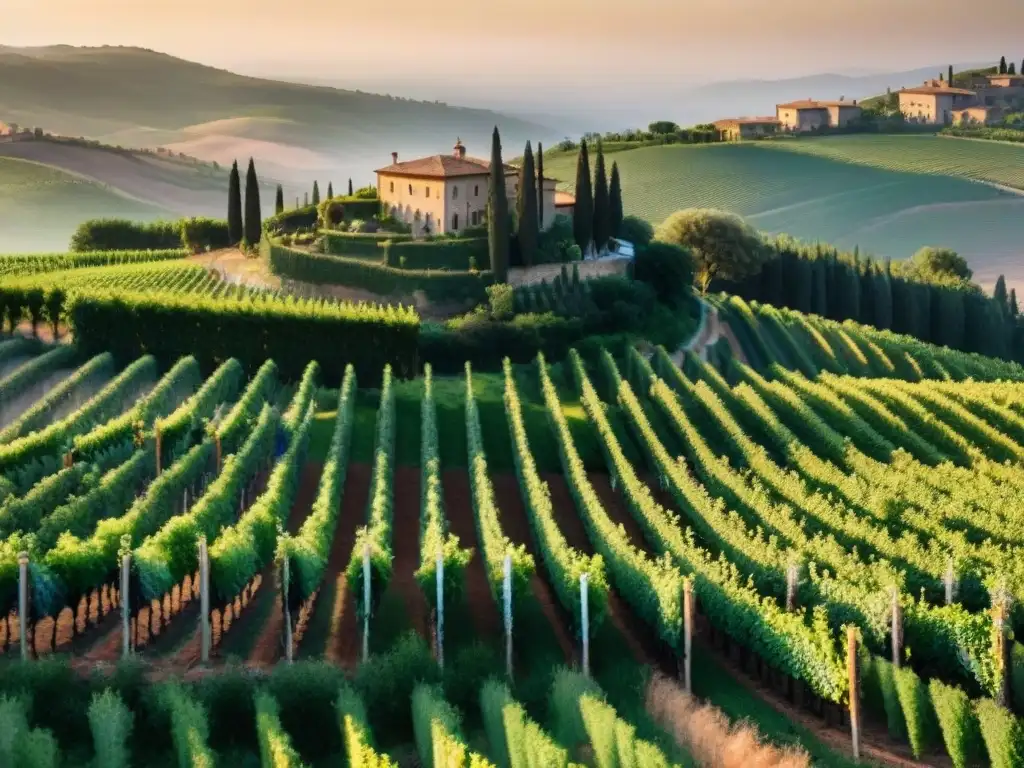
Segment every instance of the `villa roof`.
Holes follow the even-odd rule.
[[[375,173],[382,174],[423,178],[447,178],[486,175],[490,173],[490,162],[482,159],[469,157],[457,157],[453,155],[438,155],[396,163],[379,169]],[[515,168],[506,164],[505,169],[506,175],[517,172]]]
[[[570,193],[562,191],[555,191],[554,204],[557,207],[574,205],[576,201],[575,196]]]
[[[898,92],[901,93],[920,95],[941,95],[945,94],[967,96],[977,96],[976,92],[970,90],[952,87],[943,87],[924,85],[918,87],[903,89]]]
[[[1024,81],[1024,74],[990,74],[986,76],[989,80],[996,79],[1007,79],[1018,81]]]
[[[719,128],[735,125],[754,124],[779,124],[780,122],[775,116],[766,116],[764,117],[751,117],[729,118],[716,121],[714,125]]]
[[[809,99],[805,99],[776,105],[778,108],[802,110],[803,109],[824,109],[833,107],[862,109],[860,105],[852,101],[821,101]]]

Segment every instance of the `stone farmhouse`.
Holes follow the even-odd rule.
[[[821,101],[810,99],[796,101],[777,105],[776,114],[782,130],[790,132],[806,132],[821,128],[841,128],[861,116],[862,108],[855,100],[848,102],[841,98],[837,101]]]
[[[724,119],[717,121],[713,124],[719,134],[719,138],[724,141],[731,141],[762,138],[777,134],[781,122],[776,117],[743,117],[739,118]]]
[[[997,122],[1008,108],[1024,100],[1024,75],[973,75],[967,82],[968,88],[957,87],[944,80],[929,80],[920,86],[900,90],[898,94],[900,110],[908,121],[927,124],[989,124]]]
[[[467,228],[485,225],[490,173],[490,161],[467,156],[462,140],[457,140],[452,153],[399,162],[398,152],[392,152],[392,164],[376,170],[378,194],[387,211],[396,218],[411,226],[414,236],[455,233]],[[573,203],[562,194],[556,202],[556,180],[545,178],[538,192],[542,202],[543,220],[545,228],[553,222],[557,213],[571,213]],[[505,164],[504,171],[508,198],[513,209],[518,191],[519,168]]]

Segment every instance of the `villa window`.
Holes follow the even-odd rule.
[[[413,187],[410,183],[408,186],[408,191],[409,195],[412,195],[413,193]]]
[[[425,195],[428,199],[430,196],[430,188],[428,185],[425,189],[426,193]]]
[[[393,193],[394,193],[394,181],[390,182],[390,192]]]
[[[471,225],[475,226],[479,224],[479,211],[472,211],[471,216]]]
[[[479,196],[479,187],[477,184],[474,188],[474,196],[477,197]]]
[[[458,213],[454,213],[452,220],[452,230],[458,230],[459,226],[459,218]]]
[[[456,185],[452,190],[452,198],[457,200],[458,196],[458,189]]]

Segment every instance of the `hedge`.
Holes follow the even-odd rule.
[[[262,228],[265,233],[284,234],[292,234],[303,229],[312,229],[317,226],[318,218],[317,207],[312,205],[287,210],[263,220]]]
[[[152,250],[165,250],[185,248],[193,253],[229,247],[230,242],[227,221],[203,217],[193,217],[172,221],[140,222],[123,219],[95,219],[86,221],[79,225],[72,237],[70,250],[77,253],[103,251]]]
[[[358,219],[367,221],[378,217],[381,212],[381,201],[377,198],[363,198],[352,196],[336,197],[320,202],[318,209],[318,217],[322,227],[331,228],[342,221],[350,221]]]
[[[397,269],[366,260],[300,251],[264,240],[261,248],[268,254],[271,271],[278,276],[310,283],[342,285],[359,288],[381,295],[400,294],[408,295],[422,290],[431,301],[472,301],[478,303],[486,300],[486,287],[494,281],[491,272],[479,273]]]
[[[386,263],[390,266],[410,270],[441,269],[464,271],[472,269],[485,270],[490,268],[488,238],[460,239],[445,238],[425,241],[398,241],[393,238],[391,243],[385,243],[383,247]]]
[[[274,359],[285,379],[299,380],[311,359],[319,361],[325,380],[341,380],[347,363],[354,365],[360,381],[379,382],[384,366],[390,363],[395,374],[404,378],[416,375],[419,321],[414,309],[374,305],[275,298],[229,300],[178,294],[96,292],[71,294],[67,312],[77,345],[88,356],[107,350],[124,363],[150,353],[168,368],[184,355],[194,355],[207,374],[234,356],[253,374],[267,359]]]
[[[326,249],[329,254],[354,258],[370,259],[383,263],[385,255],[384,244],[387,240],[410,240],[412,235],[407,235],[391,233],[348,233],[322,229],[321,234],[325,240]]]
[[[341,219],[327,223],[329,228],[342,220],[349,221],[355,219],[371,220],[380,214],[380,200],[345,196],[347,197],[335,197],[321,202],[319,207],[311,204],[282,212],[263,221],[262,226],[264,232],[270,234],[293,234],[298,231],[314,229],[321,224],[321,210],[328,211],[328,201],[331,206],[330,210],[335,212],[337,204],[341,204],[343,210]]]

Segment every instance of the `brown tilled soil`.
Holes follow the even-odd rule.
[[[492,474],[491,479],[502,516],[501,521],[504,533],[513,542],[518,545],[525,545],[535,561],[536,567],[531,580],[531,587],[534,597],[548,621],[566,660],[571,663],[576,663],[577,652],[571,634],[567,629],[570,624],[561,606],[549,584],[539,574],[544,572],[543,563],[532,538],[528,517],[522,501],[517,477],[513,474]]]
[[[415,631],[429,643],[432,635],[429,604],[414,575],[420,563],[419,540],[421,493],[421,476],[419,467],[400,466],[395,468],[393,485],[394,499],[393,524],[392,532],[394,558],[392,576],[381,602],[386,601],[392,595],[398,595],[404,604],[409,621]]]
[[[350,464],[347,469],[341,509],[330,556],[324,584],[318,597],[316,611],[330,610],[330,630],[325,649],[325,656],[329,661],[350,668],[358,663],[361,652],[361,637],[354,596],[348,588],[345,571],[352,553],[357,529],[365,523],[372,469],[369,464]]]
[[[459,537],[461,547],[474,549],[474,554],[466,570],[466,600],[472,615],[473,625],[477,635],[489,639],[499,636],[502,630],[502,622],[490,588],[490,584],[477,538],[469,476],[464,469],[445,471],[442,476],[445,510],[452,533]]]
[[[231,626],[233,632],[244,634],[256,633],[258,636],[247,658],[249,666],[267,666],[273,664],[282,654],[283,648],[284,624],[283,605],[280,590],[275,583],[274,568],[272,564],[263,570],[261,582],[265,587],[258,592],[254,602]],[[286,527],[290,534],[296,534],[311,511],[318,490],[323,464],[309,463],[303,467],[299,485]],[[272,601],[273,605],[268,616],[266,603]]]

